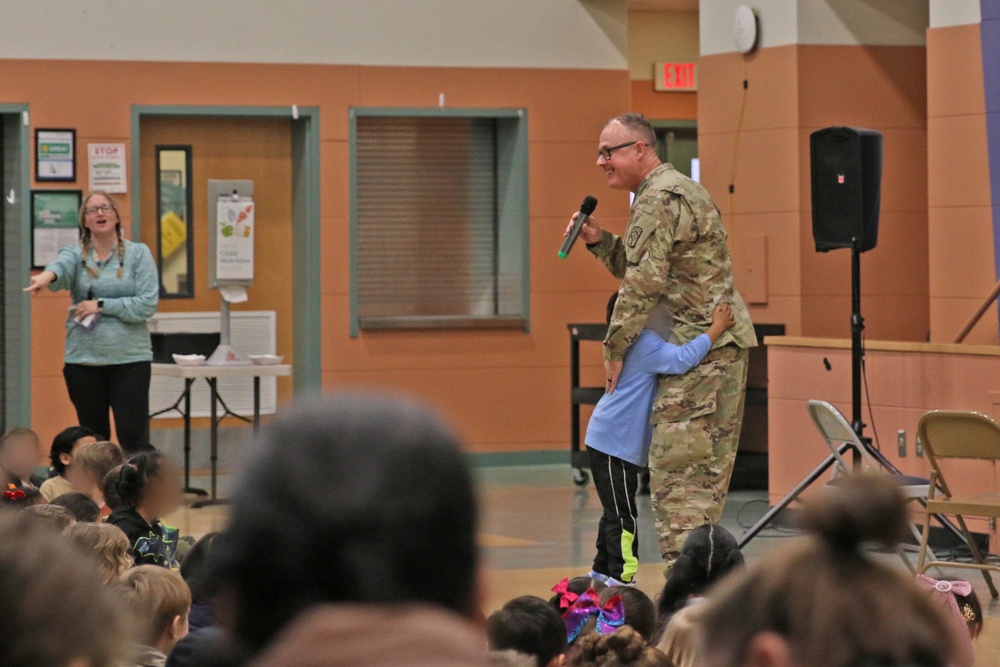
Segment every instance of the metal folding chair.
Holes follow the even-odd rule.
[[[897,483],[908,501],[927,502],[931,483],[929,479],[902,474],[887,470],[861,441],[844,415],[834,406],[827,401],[810,400],[807,405],[810,415],[836,461],[831,484],[836,485],[838,479],[851,474],[868,473],[887,474]],[[905,553],[905,548],[901,545],[898,549],[898,553],[908,568],[916,575],[917,571]],[[922,545],[922,534],[914,522],[910,521],[910,528],[918,545]],[[848,461],[845,455],[850,451],[852,460]]]
[[[931,486],[926,505],[927,520],[923,531],[918,567],[921,573],[932,567],[945,566],[981,570],[993,598],[998,598],[998,592],[990,575],[991,570],[1000,572],[1000,566],[988,563],[973,539],[964,519],[965,515],[995,518],[1000,516],[1000,494],[988,493],[957,495],[945,478],[940,463],[946,459],[1000,461],[1000,424],[988,416],[975,412],[947,411],[930,411],[921,418],[918,429],[928,460],[932,467]],[[939,560],[931,553],[931,562],[926,562],[929,534],[929,517],[933,513],[954,515],[969,546],[975,563],[961,563]]]

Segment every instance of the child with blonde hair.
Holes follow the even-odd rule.
[[[128,539],[122,531],[114,526],[102,523],[77,523],[67,527],[63,532],[63,536],[76,545],[84,552],[94,557],[100,569],[105,584],[111,584],[131,568],[133,563]]]
[[[152,565],[144,565],[130,569],[119,580],[123,600],[138,629],[134,664],[138,667],[159,667],[165,664],[168,655],[176,643],[188,634],[188,617],[191,605],[191,595],[187,585],[178,573],[165,568]]]
[[[69,471],[70,479],[74,489],[90,496],[101,507],[101,516],[105,518],[111,514],[112,509],[106,502],[102,487],[103,480],[109,471],[124,462],[124,454],[121,448],[114,443],[105,441],[99,442],[86,442],[77,446],[73,451],[73,464]]]

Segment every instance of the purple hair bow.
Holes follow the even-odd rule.
[[[589,619],[595,616],[597,620],[596,631],[602,635],[612,634],[625,623],[624,605],[620,595],[616,595],[610,599],[602,607],[597,594],[593,589],[588,589],[564,612],[563,616],[567,631],[567,639],[570,644],[577,638]]]

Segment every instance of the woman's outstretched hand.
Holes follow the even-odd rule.
[[[23,289],[23,291],[32,295],[35,295],[54,281],[56,277],[54,273],[46,270],[31,277],[29,286]]]

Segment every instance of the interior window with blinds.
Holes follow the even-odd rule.
[[[356,123],[354,242],[356,316],[362,329],[431,324],[460,326],[520,314],[521,273],[505,274],[501,269],[498,211],[498,122],[493,118],[440,117],[359,116]]]

